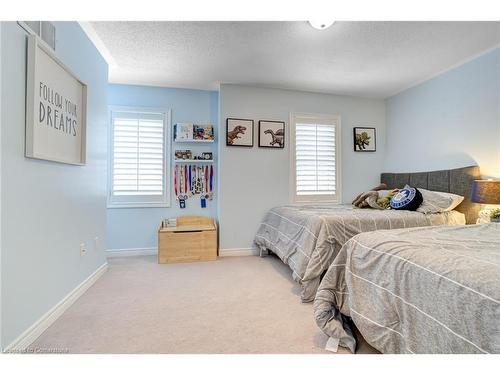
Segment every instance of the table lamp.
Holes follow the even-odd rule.
[[[495,180],[490,179],[486,180],[474,180],[473,183],[471,197],[471,201],[477,203],[489,205],[500,205],[500,180]],[[485,208],[480,211],[479,216],[477,223],[482,223],[490,221],[490,213],[492,210],[492,208]]]

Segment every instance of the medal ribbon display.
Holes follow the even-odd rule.
[[[192,165],[184,165],[182,166],[176,165],[174,169],[174,192],[177,201],[178,199],[181,208],[185,208],[187,199],[191,196],[200,195],[200,203],[202,208],[206,208],[206,199],[213,200],[214,169],[213,165],[209,166],[199,166],[194,164]]]

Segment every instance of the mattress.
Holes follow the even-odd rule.
[[[317,324],[335,343],[354,351],[356,343],[352,331],[351,319],[368,343],[383,353],[500,353],[500,223],[452,227],[438,227],[403,229],[365,233],[356,236],[346,243],[323,278],[314,302],[314,313]]]
[[[322,275],[328,268],[344,244],[351,238],[359,233],[377,230],[428,226],[435,225],[454,225],[465,224],[465,218],[463,214],[453,211],[437,214],[427,215],[417,212],[398,210],[359,209],[349,205],[292,205],[273,208],[265,216],[255,236],[255,243],[261,249],[268,249],[277,255],[286,264],[293,270],[293,279],[301,284],[301,299],[304,303],[313,301]]]

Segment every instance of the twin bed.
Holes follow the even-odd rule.
[[[340,205],[318,206],[307,205],[303,206],[284,206],[271,209],[266,215],[255,237],[255,241],[262,251],[270,251],[274,253],[293,270],[293,279],[301,284],[301,302],[309,302],[313,301],[322,275],[328,268],[339,252],[342,246],[351,238],[360,233],[378,230],[416,227],[436,225],[452,225],[465,224],[465,216],[457,211],[453,211],[429,215],[418,212],[391,210],[357,209],[350,205]]]
[[[353,321],[369,344],[385,353],[438,352],[500,352],[498,321],[500,317],[499,303],[500,299],[499,261],[500,245],[499,224],[464,226],[475,222],[480,206],[469,201],[472,180],[480,178],[478,166],[457,169],[419,173],[382,174],[381,181],[391,188],[400,188],[407,184],[419,188],[457,194],[466,198],[454,211],[428,215],[418,212],[387,210],[357,209],[346,205],[324,206],[288,206],[275,208],[269,211],[258,230],[255,241],[262,251],[270,250],[292,269],[294,278],[302,287],[301,299],[304,303],[315,300],[314,307],[316,323],[335,343],[355,351],[356,344],[352,330]]]
[[[461,226],[442,226],[362,233],[347,242],[327,272],[319,288],[314,304],[314,313],[317,324],[337,344],[355,352],[356,343],[352,332],[351,319],[369,344],[383,353],[500,353],[500,223],[490,223],[481,225]]]

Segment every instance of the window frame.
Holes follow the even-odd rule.
[[[289,190],[290,202],[293,204],[316,203],[322,204],[341,203],[342,201],[341,181],[342,177],[341,170],[341,145],[342,141],[341,134],[341,116],[337,115],[310,113],[292,112],[290,115],[290,192]],[[323,124],[330,125],[335,124],[335,179],[336,192],[334,195],[330,194],[308,195],[297,195],[296,178],[296,126],[297,122],[310,122],[316,124]]]
[[[171,161],[171,109],[166,108],[150,107],[116,106],[109,106],[109,113],[108,118],[109,122],[108,131],[108,161],[107,184],[107,208],[162,208],[171,207],[171,189],[170,185]],[[113,167],[114,161],[113,157],[114,153],[114,130],[113,113],[116,112],[145,113],[163,114],[164,129],[163,140],[164,144],[163,151],[164,177],[163,175],[164,190],[161,199],[147,200],[153,196],[144,195],[126,196],[128,199],[119,200],[119,201],[113,199],[113,181],[114,169]]]

